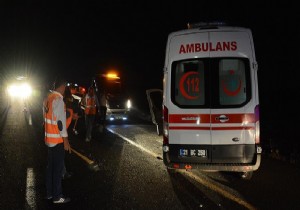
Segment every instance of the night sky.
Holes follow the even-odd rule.
[[[248,27],[252,29],[259,70],[260,100],[261,114],[264,130],[270,132],[278,126],[284,124],[284,129],[292,129],[285,123],[292,121],[292,127],[296,128],[300,126],[296,116],[298,107],[296,101],[299,97],[298,62],[300,57],[299,48],[299,27],[300,13],[295,5],[285,3],[253,3],[253,1],[239,1],[235,3],[225,3],[225,1],[179,1],[159,1],[165,3],[154,3],[154,1],[117,1],[113,0],[85,1],[47,1],[42,1],[0,1],[0,70],[2,80],[13,74],[26,74],[44,81],[50,81],[54,75],[63,74],[74,81],[80,81],[93,75],[111,69],[119,71],[127,87],[133,94],[145,96],[145,90],[149,88],[162,88],[162,73],[167,37],[169,33],[186,28],[187,23],[191,23],[207,21],[225,21],[230,25]]]

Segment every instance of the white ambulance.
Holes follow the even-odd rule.
[[[259,103],[257,69],[252,33],[249,28],[233,27],[215,23],[200,23],[191,25],[186,29],[169,34],[166,49],[163,84],[163,160],[168,169],[189,169],[196,168],[209,171],[230,171],[237,172],[245,179],[250,179],[254,171],[260,167],[261,157],[259,114]]]

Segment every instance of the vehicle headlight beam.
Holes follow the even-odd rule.
[[[25,98],[29,97],[32,93],[32,89],[30,85],[26,83],[22,83],[24,84],[17,84],[19,85],[14,84],[10,85],[7,90],[8,90],[8,94],[12,97],[21,98]]]

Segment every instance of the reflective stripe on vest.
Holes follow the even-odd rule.
[[[92,97],[88,96],[84,99],[86,99],[85,102],[86,106],[85,107],[85,114],[88,115],[95,115],[96,113],[96,105],[95,96]]]
[[[55,93],[50,93],[47,98],[44,102],[44,109],[46,110],[44,115],[45,129],[45,142],[51,144],[55,144],[62,143],[63,141],[63,139],[60,134],[59,128],[58,128],[56,116],[54,116],[53,109],[52,105],[54,100],[60,97],[61,96]]]
[[[57,122],[55,121],[51,121],[53,120],[47,119],[45,117],[45,123],[52,124],[53,125],[57,125]]]

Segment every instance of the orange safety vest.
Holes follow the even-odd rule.
[[[56,115],[55,117],[53,113],[53,109],[52,105],[54,100],[60,97],[58,94],[54,93],[50,93],[46,99],[43,104],[44,106],[44,115],[45,135],[45,142],[47,143],[54,144],[63,143],[63,139],[60,133],[57,122]],[[64,105],[64,109],[66,110],[66,108]]]
[[[85,98],[85,114],[88,115],[95,115],[96,113],[96,101],[95,96],[92,96],[92,97],[88,95]]]

